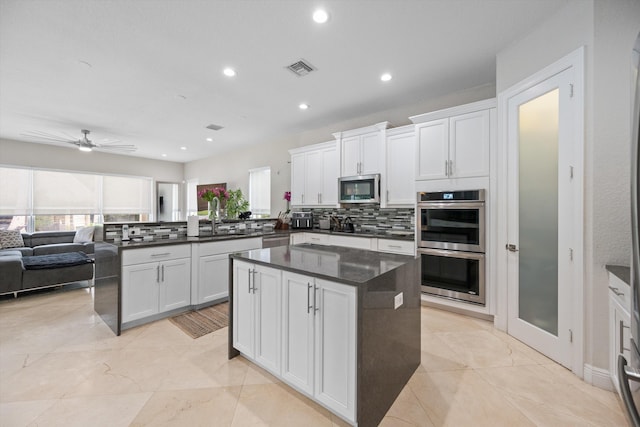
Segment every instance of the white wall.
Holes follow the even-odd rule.
[[[371,125],[383,121],[389,121],[393,127],[410,124],[409,116],[428,112],[472,102],[495,97],[495,86],[490,84],[454,93],[441,97],[430,99],[414,105],[404,106],[370,115],[339,122],[314,130],[282,137],[275,140],[255,144],[251,147],[185,164],[185,180],[197,179],[199,184],[226,182],[228,190],[240,188],[248,199],[248,169],[266,166],[271,167],[272,176],[271,189],[271,211],[273,216],[286,209],[286,203],[283,198],[284,192],[291,190],[290,175],[290,163],[289,149],[333,140],[332,133]]]
[[[51,169],[82,171],[99,173],[129,175],[133,176],[152,177],[157,181],[174,182],[183,182],[184,168],[183,163],[154,160],[94,151],[86,153],[73,148],[60,147],[52,145],[24,142],[4,139],[0,139],[0,164]]]
[[[522,39],[516,41],[497,55],[497,89],[499,93],[581,46],[586,46],[585,83],[585,187],[584,249],[585,263],[584,280],[585,302],[585,363],[603,369],[608,367],[608,331],[607,278],[604,264],[629,264],[630,254],[629,181],[629,164],[631,116],[631,51],[640,27],[640,3],[636,0],[575,0]]]

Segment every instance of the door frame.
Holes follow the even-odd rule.
[[[571,362],[570,370],[580,378],[584,378],[584,241],[584,113],[584,62],[585,48],[581,47],[498,94],[497,192],[499,196],[497,210],[497,243],[494,255],[497,261],[496,282],[496,308],[494,318],[494,327],[507,332],[508,310],[508,253],[505,247],[508,242],[508,134],[508,103],[511,98],[557,74],[569,68],[573,68],[575,77],[573,91],[574,112],[573,143],[573,174],[574,196],[573,200],[574,218],[572,234],[574,235],[573,262],[571,270],[572,284],[571,328],[573,333]]]

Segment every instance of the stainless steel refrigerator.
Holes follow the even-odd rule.
[[[621,396],[626,409],[628,422],[631,426],[640,427],[640,416],[638,412],[640,405],[640,353],[639,349],[640,341],[640,255],[639,216],[640,186],[639,182],[640,156],[639,142],[640,134],[640,72],[638,72],[640,64],[640,34],[636,41],[633,56],[636,75],[636,81],[632,127],[631,154],[631,217],[632,239],[631,276],[631,294],[632,298],[631,317],[631,350],[630,361],[627,362],[623,355],[618,355],[618,374]]]

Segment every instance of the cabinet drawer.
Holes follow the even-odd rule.
[[[329,242],[329,235],[324,234],[310,233],[305,233],[306,237],[305,240],[307,243],[325,245],[331,244]]]
[[[129,265],[160,261],[171,259],[188,258],[191,256],[191,244],[182,244],[178,245],[155,246],[148,248],[127,249],[122,252],[122,265]]]
[[[337,246],[347,247],[351,248],[371,250],[372,248],[372,239],[367,237],[343,236],[331,235],[329,240],[329,244]]]
[[[628,312],[632,311],[631,310],[631,294],[630,286],[618,277],[615,275],[609,272],[609,290],[610,296]]]
[[[262,238],[245,238],[247,239],[227,240],[229,241],[199,243],[199,256],[206,256],[226,253],[230,253],[255,249],[262,248]]]
[[[405,241],[385,239],[378,239],[378,251],[410,255],[414,255],[414,249],[415,243],[412,241]]]

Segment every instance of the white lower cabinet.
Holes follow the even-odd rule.
[[[123,252],[122,259],[122,323],[125,323],[186,306],[190,304],[191,280],[191,257],[190,245],[175,245],[177,246],[137,249],[129,249]]]
[[[620,279],[610,273],[609,284],[609,332],[610,336],[609,349],[609,367],[611,379],[615,388],[620,392],[619,387],[619,379],[617,373],[617,363],[618,355],[622,354],[628,362],[630,359],[631,338],[630,327],[631,320],[630,313],[631,310],[630,287]]]
[[[294,387],[307,394],[334,412],[355,424],[356,410],[356,322],[357,318],[356,305],[356,289],[355,287],[284,271],[282,275],[283,292],[282,357],[282,379]]]
[[[197,269],[194,273],[194,279],[192,287],[192,304],[201,304],[217,300],[228,297],[229,281],[229,254],[234,252],[251,250],[261,248],[262,244],[262,238],[249,238],[229,241],[199,243],[193,244],[193,251],[194,255],[193,260]]]
[[[247,357],[274,374],[280,376],[281,322],[281,271],[275,269],[236,260],[234,264],[233,285],[233,346]]]

